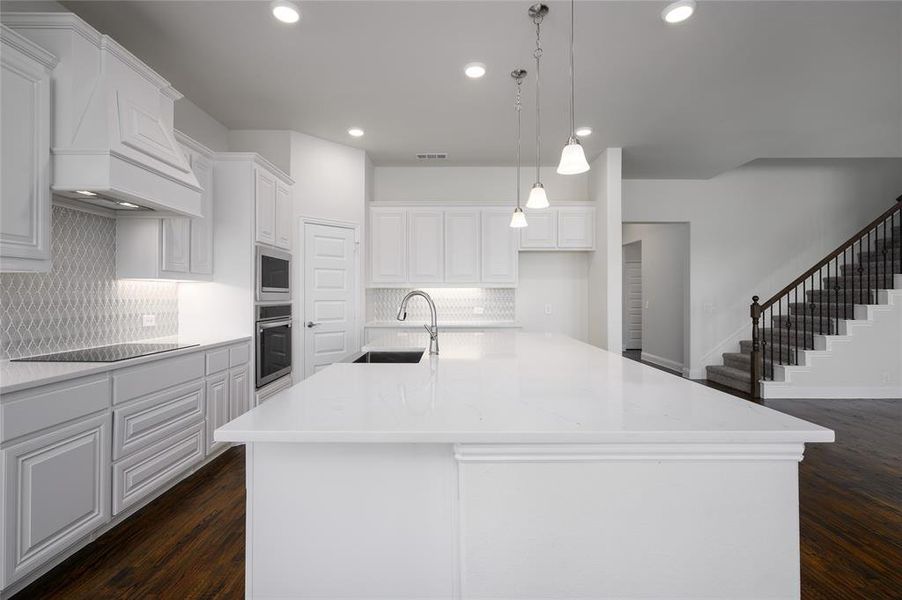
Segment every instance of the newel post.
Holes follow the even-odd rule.
[[[750,391],[752,398],[756,399],[760,397],[760,389],[761,369],[763,362],[761,354],[759,323],[761,312],[761,308],[759,304],[759,296],[753,296],[750,312],[752,322],[752,340],[751,363],[751,389]]]

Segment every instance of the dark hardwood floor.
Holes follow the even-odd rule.
[[[800,467],[800,501],[802,598],[814,600],[902,599],[902,433],[902,400],[783,400],[763,402],[769,407],[835,429],[837,440],[835,444],[809,444]],[[244,449],[235,447],[15,596],[15,600],[39,599],[214,599],[243,599],[244,571]]]

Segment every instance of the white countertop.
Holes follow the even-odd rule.
[[[249,442],[506,443],[688,443],[744,443],[829,442],[835,438],[832,431],[681,378],[563,336],[502,331],[484,332],[448,332],[440,336],[441,354],[437,357],[424,356],[418,364],[335,364],[285,390],[214,432],[216,441]],[[406,337],[395,332],[369,347],[397,348],[408,344]]]
[[[443,329],[516,329],[521,327],[517,322],[511,321],[439,321],[438,326],[440,331]],[[425,322],[415,320],[399,321],[396,320],[392,321],[370,321],[365,324],[365,328],[379,329],[377,328],[396,329],[417,329],[422,330]]]
[[[219,339],[196,339],[174,336],[134,341],[136,343],[174,343],[190,347],[114,362],[12,362],[8,360],[0,361],[0,394],[6,394],[38,386],[117,369],[121,369],[143,363],[172,357],[220,346],[250,341],[251,337]]]

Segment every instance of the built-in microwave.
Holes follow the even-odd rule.
[[[291,274],[291,255],[286,252],[263,246],[256,246],[256,301],[261,302],[289,302],[291,298],[290,282]]]

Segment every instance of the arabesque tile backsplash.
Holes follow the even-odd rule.
[[[113,218],[53,205],[51,238],[52,270],[47,273],[0,273],[0,358],[14,358],[50,352],[173,335],[178,333],[178,304],[177,283],[169,282],[115,280],[116,224]],[[156,327],[142,327],[143,314],[156,314]]]
[[[426,290],[433,298],[440,322],[507,322],[515,320],[515,290],[506,288],[434,288]],[[366,321],[394,321],[401,301],[411,289],[374,288],[366,290]],[[408,320],[429,320],[428,304],[421,299],[412,299],[408,306]],[[482,308],[482,314],[475,314],[474,309]]]

